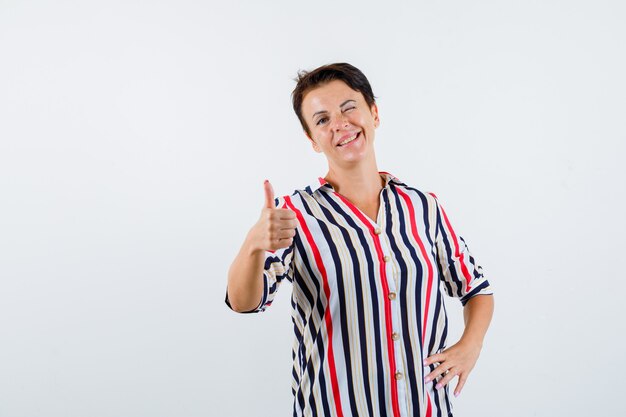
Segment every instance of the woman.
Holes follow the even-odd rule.
[[[288,196],[274,198],[271,183],[265,182],[265,204],[260,219],[251,229],[229,271],[226,302],[233,310],[240,312],[261,312],[270,305],[280,283],[286,277],[292,284],[292,320],[294,324],[293,371],[294,416],[429,416],[452,415],[448,387],[450,379],[459,377],[454,392],[458,396],[477,359],[493,312],[493,298],[490,286],[462,238],[455,233],[445,212],[435,195],[408,186],[389,173],[378,171],[374,148],[375,131],[380,122],[374,95],[367,79],[356,67],[340,62],[300,74],[292,97],[295,111],[314,150],[325,154],[329,167],[326,176]],[[459,298],[464,305],[465,327],[463,335],[457,343],[446,348],[447,322],[440,282],[447,294]]]

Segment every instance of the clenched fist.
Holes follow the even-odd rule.
[[[289,209],[275,208],[274,195],[273,187],[267,179],[264,183],[265,203],[260,218],[250,231],[250,238],[255,249],[261,249],[269,251],[274,251],[281,248],[285,248],[290,246],[296,233],[296,228],[298,224],[295,213]]]

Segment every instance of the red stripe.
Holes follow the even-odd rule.
[[[391,176],[395,178],[395,176],[394,175],[389,173],[390,172],[383,171],[379,171],[380,174],[385,174]]]
[[[417,242],[420,249],[421,254],[427,265],[428,273],[428,278],[426,290],[426,297],[424,305],[424,310],[422,332],[422,342],[426,347],[426,333],[431,293],[432,289],[433,273],[434,269],[426,250],[422,240],[420,239],[416,223],[415,210],[412,202],[409,196],[399,189],[396,189],[405,202],[408,208],[410,215],[411,230],[414,238]]]
[[[431,417],[432,413],[432,407],[429,393],[428,392],[426,393],[427,397],[427,402],[426,417]]]
[[[368,218],[355,206],[346,198],[335,191],[335,193],[353,212],[367,227],[370,232],[372,238],[378,255],[380,268],[381,282],[383,287],[386,331],[390,367],[391,371],[391,382],[392,402],[393,412],[396,417],[400,416],[399,404],[398,399],[397,382],[395,379],[396,370],[395,361],[395,356],[393,342],[391,335],[393,330],[391,307],[391,302],[388,297],[389,291],[387,282],[384,257],[379,236],[375,234],[374,229],[369,218]]]
[[[320,252],[306,223],[301,212],[294,207],[289,196],[285,196],[285,201],[288,208],[295,212],[299,223],[312,250],[318,268],[323,278],[323,285],[324,291],[327,301],[327,307],[325,311],[324,317],[327,329],[328,337],[328,357],[333,395],[333,401],[338,417],[343,417],[340,395],[338,384],[332,343],[333,337],[333,329],[330,308],[330,288],[328,282],[327,274]]]
[[[447,227],[452,236],[453,241],[455,246],[455,257],[459,259],[461,265],[461,269],[464,276],[466,280],[466,287],[465,291],[469,292],[471,288],[470,286],[471,276],[464,261],[464,254],[460,254],[460,246],[456,235],[450,223],[446,213],[440,203],[439,205],[441,210]],[[431,195],[435,195],[431,193]]]

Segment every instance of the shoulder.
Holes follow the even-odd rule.
[[[419,198],[423,203],[434,206],[437,204],[437,197],[435,193],[427,190],[421,187],[416,187],[405,183],[398,180],[394,180],[390,182],[393,184],[392,190],[398,193],[405,193],[410,195],[415,198]]]
[[[282,195],[275,198],[275,204],[276,208],[292,208],[297,206],[301,206],[306,200],[312,198],[313,193],[308,186],[301,189],[296,189],[290,194]]]

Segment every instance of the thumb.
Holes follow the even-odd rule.
[[[265,205],[264,207],[269,208],[275,208],[274,195],[274,191],[272,186],[270,182],[266,179],[264,182]]]

